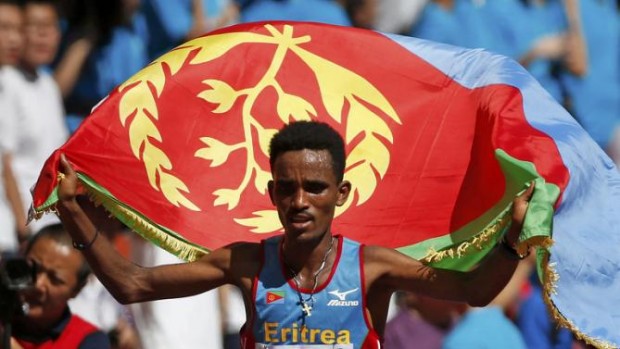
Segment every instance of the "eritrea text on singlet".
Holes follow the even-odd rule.
[[[292,280],[287,280],[281,256],[280,246],[282,237],[278,236],[263,241],[264,260],[257,279],[254,280],[255,287],[254,298],[254,316],[246,325],[242,335],[242,349],[380,349],[379,335],[370,327],[364,308],[365,304],[360,262],[360,243],[338,236],[337,253],[333,268],[326,282],[317,286],[314,293],[305,289],[299,290]],[[305,299],[309,309],[303,310],[304,303],[299,298]]]

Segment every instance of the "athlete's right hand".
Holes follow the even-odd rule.
[[[60,157],[59,171],[58,196],[59,202],[64,203],[74,201],[77,195],[78,189],[78,181],[76,173],[64,154],[61,154]]]

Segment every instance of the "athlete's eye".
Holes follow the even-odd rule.
[[[328,188],[328,184],[321,182],[309,182],[304,185],[304,190],[308,192],[309,193],[315,194],[319,194]]]
[[[276,190],[276,194],[280,196],[289,196],[293,194],[295,190],[295,186],[292,182],[278,181],[276,184],[275,188]]]

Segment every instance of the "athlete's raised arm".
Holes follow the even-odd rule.
[[[527,204],[535,188],[533,184],[513,201],[513,220],[510,230],[499,244],[472,271],[462,272],[433,268],[391,249],[370,246],[365,249],[365,266],[367,281],[368,292],[379,292],[380,296],[398,290],[405,290],[423,294],[436,298],[448,300],[466,302],[474,306],[482,306],[488,304],[506,285],[514,272],[520,259],[514,248],[521,230],[527,208]]]
[[[57,208],[62,222],[74,240],[74,246],[82,251],[93,271],[100,280],[115,298],[122,303],[128,303],[193,295],[236,281],[230,272],[233,255],[235,250],[252,249],[251,244],[244,244],[218,249],[194,262],[159,266],[146,268],[135,264],[121,256],[107,239],[100,234],[88,216],[76,200],[78,184],[77,175],[65,157],[61,155],[60,167],[61,179],[58,190],[58,199]]]

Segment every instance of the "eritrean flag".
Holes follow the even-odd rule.
[[[285,292],[283,291],[267,291],[265,300],[266,304],[284,304],[285,296]]]
[[[468,50],[412,38],[320,24],[275,22],[237,25],[192,40],[159,58],[116,89],[98,105],[72,138],[49,158],[34,191],[34,206],[39,214],[52,209],[57,198],[55,192],[59,153],[64,152],[78,172],[83,185],[92,197],[139,234],[189,261],[208,251],[238,240],[257,241],[282,232],[276,213],[267,196],[269,138],[284,124],[296,120],[322,120],[340,131],[347,144],[346,178],[353,183],[353,194],[346,206],[338,209],[334,231],[359,241],[395,248],[438,267],[465,270],[483,258],[510,223],[510,201],[533,179],[538,184],[526,218],[522,244],[538,246],[540,272],[545,284],[545,294],[553,314],[581,338],[598,345],[620,345],[620,257],[620,175],[612,163],[567,112],[559,106],[521,66],[509,59],[481,50]]]

